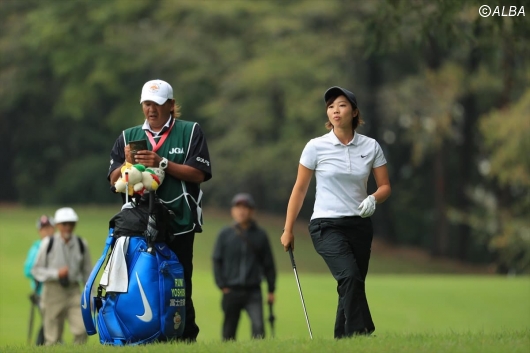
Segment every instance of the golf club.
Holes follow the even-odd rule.
[[[35,296],[35,292],[30,295],[31,306],[30,310],[30,314],[29,323],[27,340],[28,344],[31,343],[32,336],[33,332],[34,316],[35,309],[38,304],[36,304]]]
[[[299,292],[304,312],[306,321],[311,339],[313,339],[312,332],[309,321],[305,304],[303,297],[302,291],[296,268],[296,266],[293,254],[292,249],[290,246],[288,250],[294,272]]]
[[[129,183],[128,172],[125,172],[125,196],[126,204],[129,202],[128,199],[129,194],[128,196],[129,189],[128,191]]]
[[[275,337],[274,326],[275,317],[273,313],[273,303],[271,302],[268,303],[269,309],[269,321],[271,329],[271,335],[273,339]]]
[[[146,239],[148,246],[147,252],[153,255],[153,247],[158,234],[158,231],[156,227],[156,217],[154,209],[155,194],[154,190],[148,193],[149,197],[149,208],[148,212],[149,212],[147,228],[145,232],[146,236]]]

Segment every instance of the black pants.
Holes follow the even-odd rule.
[[[255,288],[231,288],[229,293],[223,294],[222,307],[224,314],[224,318],[222,336],[223,340],[235,340],[237,328],[242,310],[246,310],[251,321],[252,337],[255,338],[264,338],[264,325],[261,288],[257,287]]]
[[[370,334],[375,330],[368,304],[365,291],[365,280],[368,270],[373,234],[373,228],[370,218],[352,217],[342,218],[322,218],[312,220],[309,225],[309,230],[315,249],[323,258],[337,282],[338,302],[334,332],[334,338],[349,337],[358,334]]]
[[[168,244],[170,248],[177,256],[183,267],[184,272],[185,290],[185,307],[186,311],[185,322],[185,326],[182,337],[179,338],[179,340],[195,342],[199,332],[199,328],[195,321],[195,311],[192,299],[192,284],[193,262],[193,248],[195,232],[192,232],[179,235],[178,235]]]

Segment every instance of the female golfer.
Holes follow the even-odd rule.
[[[363,123],[354,93],[336,86],[328,89],[324,95],[328,119],[325,126],[331,132],[307,142],[300,159],[297,178],[288,203],[284,232],[281,237],[281,242],[286,251],[294,248],[293,226],[305,198],[312,175],[316,174],[316,198],[313,212],[309,226],[309,230],[315,249],[323,258],[337,282],[338,302],[334,332],[334,337],[338,339],[358,335],[370,335],[375,329],[371,316],[365,292],[365,279],[367,274],[373,235],[372,223],[370,217],[374,213],[377,203],[382,203],[389,197],[391,190],[385,158],[380,145],[373,139],[355,132],[356,128]],[[372,171],[377,185],[377,190],[369,196],[367,192],[367,182]]]

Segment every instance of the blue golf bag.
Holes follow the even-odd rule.
[[[184,330],[185,316],[185,288],[183,268],[174,252],[170,250],[165,242],[157,241],[157,231],[153,222],[155,214],[146,212],[145,205],[140,202],[132,207],[124,209],[110,221],[116,228],[110,228],[104,249],[85,286],[81,299],[82,316],[87,333],[92,335],[99,331],[100,344],[117,345],[131,345],[144,344],[160,340],[170,340],[181,336]],[[102,277],[106,275],[113,254],[108,254],[112,246],[112,252],[118,252],[122,249],[120,256],[125,261],[114,265],[126,272],[125,281],[119,285],[126,288],[120,292],[108,291],[100,280],[96,296],[92,297],[93,284],[104,262],[108,255],[107,266]],[[128,235],[136,226],[142,227],[146,225],[144,234],[133,236]],[[152,210],[152,198],[148,209]],[[122,268],[126,264],[126,271]]]

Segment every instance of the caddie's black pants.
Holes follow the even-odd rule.
[[[334,332],[334,338],[341,338],[361,334],[371,334],[375,329],[370,312],[365,291],[365,280],[368,270],[373,234],[372,219],[353,216],[341,218],[325,218],[313,219],[309,225],[309,230],[315,249],[323,258],[337,282],[338,302]]]
[[[195,321],[196,318],[195,311],[192,299],[192,284],[193,262],[193,248],[195,232],[191,232],[179,235],[178,235],[171,241],[168,244],[170,248],[177,256],[183,267],[185,286],[185,307],[186,311],[185,322],[185,326],[182,337],[178,339],[185,341],[192,342],[196,341],[197,336],[199,332],[199,328]]]

